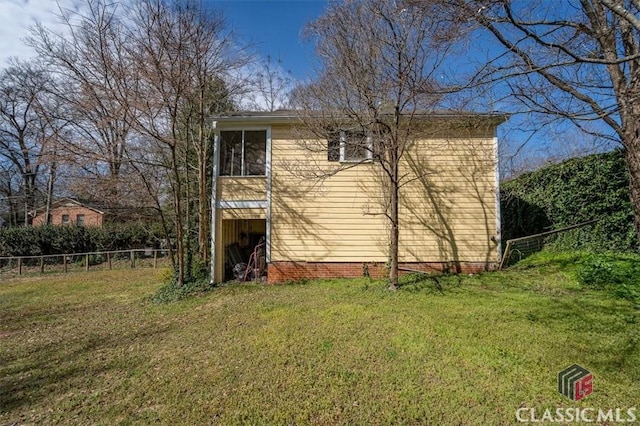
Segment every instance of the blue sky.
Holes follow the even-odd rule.
[[[255,50],[264,56],[268,56],[275,60],[280,60],[284,69],[291,72],[292,76],[298,79],[303,79],[309,75],[313,60],[313,50],[308,42],[303,42],[301,38],[301,32],[306,24],[323,13],[328,4],[327,0],[227,0],[219,1],[209,0],[205,3],[222,11],[230,27],[241,37],[243,42],[252,44]]]
[[[258,54],[281,60],[284,69],[291,72],[294,77],[303,78],[307,76],[313,59],[313,48],[308,44],[301,41],[300,34],[306,23],[321,15],[328,4],[327,0],[202,0],[206,6],[221,10],[228,24],[239,38],[239,46],[249,42]],[[10,56],[26,58],[32,55],[31,51],[23,45],[21,39],[27,36],[29,27],[38,20],[51,29],[61,28],[55,17],[58,8],[55,0],[0,0],[0,68],[5,67]],[[57,0],[62,8],[75,10],[82,9],[84,0]]]
[[[314,59],[313,47],[309,43],[301,41],[301,31],[307,23],[323,14],[328,4],[328,0],[202,0],[206,6],[219,9],[238,38],[238,45],[252,44],[254,52],[261,56],[279,60],[283,71],[291,71],[291,76],[299,80],[305,80],[311,76]],[[85,0],[46,0],[0,0],[0,69],[5,67],[10,56],[25,58],[31,57],[34,53],[24,46],[21,39],[27,36],[29,27],[37,20],[53,30],[62,30],[55,16],[58,11],[58,3],[62,8],[82,11],[86,4]],[[500,128],[499,137],[503,148],[508,152],[519,152],[518,161],[532,157],[542,159],[551,156],[568,157],[576,154],[567,148],[579,148],[585,145],[585,138],[573,132],[560,132],[552,131],[535,136],[525,149],[517,150],[527,136],[521,130],[528,125],[521,120],[525,117],[514,117]],[[487,43],[480,50],[491,49]],[[567,143],[568,138],[575,139]],[[559,144],[558,138],[563,139]]]
[[[233,32],[235,45],[240,49],[248,48],[257,65],[264,62],[260,59],[270,58],[277,70],[290,75],[294,81],[307,81],[311,75],[314,53],[311,44],[302,40],[301,33],[307,24],[324,13],[329,0],[200,0],[205,8],[215,9],[221,13],[228,27]],[[24,39],[29,36],[30,27],[39,22],[52,31],[64,34],[68,32],[68,27],[57,20],[61,10],[70,11],[82,15],[87,9],[86,0],[0,0],[0,69],[8,66],[10,58],[28,59],[34,56],[33,50],[25,45]],[[252,94],[241,101],[244,108],[252,108],[248,102],[252,101]],[[113,0],[121,5],[125,5],[133,0]],[[247,71],[256,73],[256,67],[250,66]],[[253,99],[256,103],[261,104],[259,100]]]

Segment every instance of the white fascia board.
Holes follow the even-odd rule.
[[[235,201],[221,200],[217,200],[215,208],[220,209],[232,209],[255,208],[267,208],[268,206],[267,200],[245,200]]]

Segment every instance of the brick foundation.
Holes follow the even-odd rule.
[[[368,262],[307,262],[279,261],[268,264],[267,270],[269,283],[279,283],[289,280],[294,280],[318,278],[351,278],[367,276],[377,279],[387,277],[387,270],[384,263]],[[430,272],[445,272],[476,273],[493,269],[493,265],[482,262],[460,262],[456,265],[450,262],[414,262],[414,263],[400,263],[401,274],[413,271]]]

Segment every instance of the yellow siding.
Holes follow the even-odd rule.
[[[312,177],[333,170],[339,163],[326,162],[326,153],[320,149],[315,153],[303,147],[293,133],[284,128],[272,128],[272,192],[271,261],[374,261],[383,262],[387,260],[388,231],[387,221],[383,213],[384,197],[379,166],[373,163],[363,164],[339,172],[321,182]],[[497,262],[497,247],[491,238],[496,236],[495,176],[492,132],[483,131],[480,135],[454,139],[430,139],[416,142],[406,156],[401,166],[401,173],[409,182],[401,190],[401,206],[400,261],[448,261]]]
[[[258,176],[232,177],[230,176],[222,176],[217,179],[216,191],[218,200],[231,201],[245,201],[266,200],[266,177]]]
[[[494,151],[493,138],[467,138],[462,139],[424,140],[417,143],[404,159],[403,170],[410,182],[402,189],[401,198],[400,257],[406,261],[421,261],[430,259],[446,261],[497,262],[497,244],[491,240],[497,238]]]
[[[320,152],[314,154],[302,149],[294,139],[275,139],[279,132],[273,131],[272,156],[271,261],[293,260],[306,261],[384,261],[386,257],[384,246],[385,222],[383,217],[367,214],[367,205],[374,203],[379,199],[378,191],[371,187],[371,177],[377,167],[373,164],[365,164],[343,171],[321,183],[310,175],[327,170],[337,164],[326,162],[326,153]]]

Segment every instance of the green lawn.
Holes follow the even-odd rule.
[[[640,306],[599,291],[580,289],[571,270],[576,254],[552,258],[543,254],[510,271],[441,279],[443,292],[436,291],[431,281],[412,283],[395,292],[386,291],[384,283],[364,279],[320,281],[283,286],[231,285],[174,304],[156,305],[149,300],[160,285],[161,272],[150,270],[126,270],[82,273],[13,279],[0,283],[0,424],[386,424],[514,424],[516,408],[596,407],[602,409],[640,407]],[[594,374],[594,393],[576,403],[557,393],[556,374],[576,362]]]

